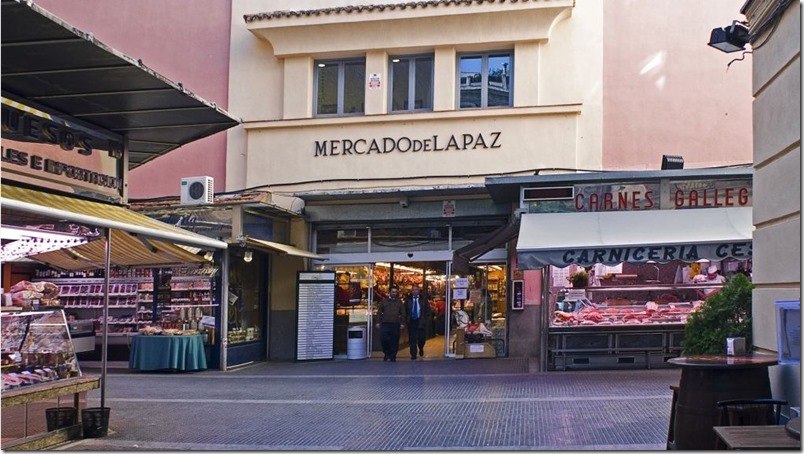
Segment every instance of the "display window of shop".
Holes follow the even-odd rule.
[[[498,357],[505,356],[505,345],[507,337],[506,321],[508,312],[507,295],[507,265],[501,264],[471,265],[469,273],[462,275],[453,275],[450,280],[451,305],[447,345],[451,354],[464,355],[467,343],[483,343],[485,357]]]
[[[364,113],[366,65],[365,59],[353,60],[320,60],[315,62],[315,111],[317,116],[338,115],[351,115]]]
[[[265,314],[268,276],[268,260],[264,254],[248,250],[238,250],[231,248],[230,253],[228,304],[227,313],[228,341],[230,346],[235,344],[257,341],[263,340],[266,320]]]
[[[502,51],[476,54],[465,54],[459,56],[459,72],[458,76],[459,96],[459,108],[480,108],[509,106],[513,104],[512,86],[513,63],[513,52]]]
[[[433,107],[433,88],[434,74],[433,55],[424,56],[391,56],[389,68],[390,89],[390,110],[394,112],[407,112],[420,110],[431,111]]]

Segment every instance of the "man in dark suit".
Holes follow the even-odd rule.
[[[413,284],[410,297],[405,303],[405,311],[408,322],[409,342],[411,360],[417,360],[417,351],[419,359],[424,357],[424,347],[426,340],[426,329],[432,318],[432,311],[430,307],[428,299],[420,293],[420,289],[417,284]]]

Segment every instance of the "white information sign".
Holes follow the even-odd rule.
[[[455,280],[454,287],[457,288],[468,288],[469,286],[469,279],[467,278],[456,278]]]
[[[297,360],[333,359],[335,291],[336,272],[299,272],[297,279],[297,314]]]
[[[376,90],[381,89],[382,79],[381,75],[377,73],[373,73],[369,75],[368,80],[368,88],[371,90]]]
[[[453,299],[458,300],[465,300],[467,297],[467,289],[463,288],[455,288],[457,289],[453,289]]]
[[[442,217],[455,217],[456,213],[456,202],[453,200],[445,200],[442,204]]]

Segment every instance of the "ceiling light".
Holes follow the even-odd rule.
[[[745,46],[749,40],[749,30],[744,26],[744,22],[734,20],[731,26],[713,29],[711,33],[708,45],[717,49],[723,52],[729,53],[738,51],[745,50]]]
[[[248,262],[247,263],[251,262],[253,258],[253,254],[252,251],[248,250],[247,252],[246,250],[243,258],[244,262]]]
[[[212,261],[214,256],[212,251],[207,251],[204,255],[204,259],[208,261]]]

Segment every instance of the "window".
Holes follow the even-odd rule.
[[[502,106],[509,106],[513,104],[511,79],[512,71],[512,54],[508,51],[491,53],[464,55],[459,57],[459,108],[480,108]]]
[[[315,68],[316,91],[315,98],[315,111],[317,115],[341,115],[360,114],[364,113],[365,83],[365,60],[350,60],[346,61],[315,61]]]
[[[415,56],[395,57],[391,58],[390,71],[390,83],[391,89],[390,110],[394,112],[422,110],[432,110],[433,104],[433,56]]]

